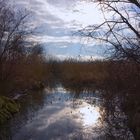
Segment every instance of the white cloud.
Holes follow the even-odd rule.
[[[98,60],[102,60],[105,58],[103,57],[98,55],[92,56],[88,55],[84,55],[80,56],[81,55],[74,57],[76,56],[68,55],[58,55],[52,56],[52,55],[48,58],[52,59],[50,58],[59,58],[61,60],[70,59],[74,59],[82,61],[91,61]]]
[[[66,22],[74,22],[78,24],[78,23],[83,26],[87,26],[91,24],[100,23],[98,22],[102,21],[102,15],[99,11],[97,7],[98,6],[93,3],[82,2],[78,1],[74,7],[70,9],[66,7],[61,7],[57,8],[54,6],[49,4],[48,6],[47,4],[48,10],[51,14],[52,13],[61,19]]]
[[[25,8],[30,11],[31,11],[32,15],[32,17],[29,21],[29,25],[33,28],[37,27],[37,34],[34,35],[28,38],[29,39],[35,42],[38,42],[43,44],[47,46],[50,54],[51,53],[54,55],[62,56],[60,55],[72,56],[76,56],[80,55],[81,51],[81,47],[80,45],[88,46],[92,46],[93,42],[90,40],[86,41],[83,37],[81,42],[81,37],[77,36],[72,36],[72,33],[81,28],[90,24],[100,23],[98,22],[102,21],[102,17],[100,13],[95,4],[81,1],[82,0],[23,0],[12,0],[10,1],[14,5],[15,5],[17,9]],[[84,53],[82,53],[86,55],[88,52]],[[95,54],[95,50],[93,49],[93,50]]]

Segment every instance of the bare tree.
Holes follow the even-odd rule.
[[[23,54],[24,56],[25,42],[25,38],[29,32],[26,29],[26,25],[25,23],[27,22],[26,19],[28,15],[28,14],[22,11],[15,12],[8,4],[8,1],[6,0],[0,0],[0,77],[1,79],[5,79],[10,72],[11,74],[11,71],[10,70],[9,73],[7,69],[12,69],[10,68],[14,65],[11,63],[17,63],[19,59]],[[7,70],[8,74],[6,72]],[[9,67],[6,67],[7,66]]]
[[[138,63],[140,63],[140,1],[138,0],[91,0],[94,2],[98,4],[99,5],[103,15],[104,19],[104,20],[101,24],[89,26],[79,31],[84,36],[90,37],[101,42],[102,45],[106,45],[110,47],[109,52],[109,53],[113,54],[111,55],[113,59],[123,59],[132,60]]]
[[[19,91],[27,89],[31,89],[33,87],[42,87],[40,83],[45,81],[44,75],[46,74],[44,69],[45,65],[45,58],[43,54],[43,49],[41,46],[37,45],[30,39],[35,31],[35,29],[31,27],[30,20],[31,22],[30,17],[31,13],[28,13],[25,8],[25,10],[18,10],[11,7],[10,2],[9,0],[0,0],[0,94],[5,95],[11,95],[16,92]]]

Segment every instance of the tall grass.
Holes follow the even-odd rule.
[[[40,83],[45,81],[45,68],[46,66],[44,56],[41,54],[37,55],[33,55],[31,52],[30,54],[28,53],[19,58],[18,59],[17,61],[13,60],[15,61],[8,60],[5,62],[3,62],[3,64],[1,68],[0,67],[2,75],[1,77],[0,75],[0,95],[3,95],[8,96],[14,93],[15,92],[21,91],[27,89],[33,88],[34,86],[38,86]]]

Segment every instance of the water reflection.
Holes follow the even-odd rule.
[[[92,106],[87,104],[87,105],[82,106],[84,107],[79,108],[79,111],[82,116],[82,120],[84,125],[87,126],[95,126],[98,122],[100,116],[99,112],[99,108],[95,107]]]
[[[100,113],[99,114],[100,106],[99,108],[100,101],[94,93],[82,93],[78,95],[67,91],[61,87],[59,87],[55,89],[50,91],[47,88],[46,90],[41,92],[42,93],[35,93],[27,95],[27,97],[22,100],[23,103],[22,112],[16,116],[13,120],[14,120],[14,124],[11,120],[11,127],[9,124],[10,130],[11,128],[9,135],[11,134],[11,138],[7,139],[10,140],[47,140],[74,140],[72,139],[89,140],[94,139],[100,136],[95,131],[95,130],[99,123]]]

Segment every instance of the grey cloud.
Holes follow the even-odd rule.
[[[47,0],[47,2],[53,5],[60,7],[71,7],[75,5],[75,3],[79,0]]]
[[[89,55],[91,54],[90,50],[92,50],[92,54],[96,54],[94,53],[98,51],[95,51],[94,47],[92,47],[88,48],[88,44],[86,47],[88,51],[87,52],[85,48],[84,50],[83,44],[77,41],[76,42],[78,43],[75,43],[72,39],[72,42],[68,41],[70,40],[65,40],[65,36],[70,38],[70,37],[76,30],[80,23],[77,23],[76,19],[70,23],[68,23],[64,21],[58,17],[57,13],[53,13],[53,11],[50,11],[49,13],[48,9],[46,9],[47,4],[49,4],[57,8],[72,9],[72,7],[74,7],[78,0],[24,0],[11,0],[11,2],[14,1],[12,2],[16,5],[17,9],[23,7],[27,8],[31,13],[32,15],[31,19],[28,21],[36,27],[35,35],[37,36],[41,36],[39,37],[42,38],[45,36],[49,36],[55,39],[55,37],[59,38],[60,36],[60,41],[58,42],[50,42],[46,43],[42,44],[46,49],[46,51],[55,55],[72,55],[76,56],[82,54]],[[80,34],[75,34],[75,36],[80,36]],[[64,37],[64,39],[61,40],[61,37]],[[77,11],[72,11],[75,12],[79,12]],[[46,37],[46,42],[47,42],[47,38]],[[83,53],[84,51],[85,49],[85,53]]]

